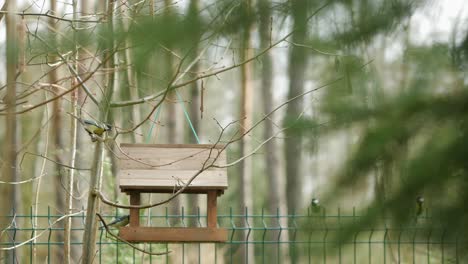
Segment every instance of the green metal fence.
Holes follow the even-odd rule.
[[[340,243],[337,238],[346,231],[343,226],[358,221],[362,218],[353,210],[346,214],[339,209],[333,213],[317,212],[309,209],[300,214],[287,215],[259,213],[251,214],[247,209],[241,213],[236,213],[231,209],[224,212],[220,209],[218,220],[219,225],[229,229],[229,237],[227,243],[209,244],[136,244],[140,248],[154,252],[172,251],[166,256],[152,256],[142,253],[110,237],[103,229],[98,232],[95,263],[465,263],[464,253],[467,241],[461,237],[447,237],[445,229],[438,224],[424,225],[433,221],[427,215],[421,216],[412,224],[405,226],[391,226],[383,218],[381,224],[353,231],[350,240]],[[63,256],[63,227],[52,224],[62,215],[52,215],[49,207],[47,215],[17,215],[11,218],[13,223],[5,232],[11,239],[11,243],[1,244],[2,248],[11,247],[39,235],[36,239],[28,242],[11,252],[16,263],[61,263]],[[158,214],[141,216],[141,222],[150,226],[206,226],[206,216],[199,213],[185,214],[183,207],[178,215],[170,215],[168,208]],[[79,262],[85,218],[85,213],[73,216],[72,241],[73,259],[75,263]],[[117,214],[105,216],[106,221],[112,220]]]

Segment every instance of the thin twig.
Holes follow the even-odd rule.
[[[0,9],[0,15],[1,13],[0,19],[5,14],[14,14],[22,17],[26,16],[45,17],[54,19],[67,22],[74,23],[102,23],[101,19],[99,20],[87,20],[71,19],[67,19],[63,17],[59,17],[54,15],[49,14],[49,10],[45,13],[36,13],[16,12],[9,12],[2,9],[1,11]]]
[[[25,183],[33,182],[35,180],[39,179],[44,176],[46,175],[44,174],[40,175],[36,177],[33,177],[29,179],[21,181],[11,182],[0,181],[0,184],[4,184],[17,185]]]
[[[37,154],[29,152],[25,152],[22,156],[22,158],[20,164],[20,168],[26,154],[27,154],[43,158],[56,164],[63,167],[74,170],[91,170],[91,168],[78,168],[70,166],[69,165],[58,162],[52,159],[47,157],[47,156],[41,154]]]
[[[101,215],[98,213],[96,213],[96,214],[103,225],[107,233],[108,234],[117,240],[123,242],[134,249],[146,254],[151,255],[166,255],[170,253],[171,253],[171,251],[161,252],[153,252],[144,250],[137,247],[128,241],[123,239],[112,232],[110,231],[108,226]]]
[[[92,94],[90,90],[87,86],[86,84],[75,69],[69,64],[67,59],[60,53],[56,47],[55,47],[55,52],[59,57],[62,61],[62,63],[65,63],[76,79],[80,82],[83,89],[95,104],[97,106],[99,106],[99,103],[96,97]],[[38,39],[45,45],[51,49],[54,49],[51,45],[47,44],[49,43],[40,37],[41,36],[36,35],[37,40]],[[112,57],[113,56],[109,57],[112,58]]]
[[[0,248],[0,251],[5,251],[12,250],[18,248],[35,240],[41,236],[45,233],[52,229],[55,224],[67,217],[68,217],[80,214],[85,211],[80,211],[75,213],[64,215],[60,217],[49,225],[49,226],[36,235],[27,240],[15,245],[11,247]]]
[[[230,66],[213,72],[208,74],[200,75],[192,79],[182,83],[173,85],[168,89],[173,90],[182,87],[186,86],[201,79],[204,79],[210,77],[215,76],[219,74],[239,67],[250,62],[255,60],[270,51],[270,50],[289,38],[296,30],[296,28],[280,39],[259,52],[258,54],[241,62],[234,64]],[[116,102],[111,102],[110,107],[123,107],[132,105],[139,104],[150,101],[162,96],[164,97],[167,92],[167,89],[156,94],[150,95],[139,99],[133,100],[124,101]],[[308,19],[314,16],[323,9],[330,4],[330,2],[325,4],[316,10]]]
[[[286,35],[282,38],[268,47],[266,48],[256,55],[243,61],[210,73],[200,75],[192,79],[179,84],[173,84],[167,89],[156,94],[150,95],[139,99],[133,100],[124,101],[116,102],[111,102],[111,107],[120,107],[129,106],[146,102],[154,100],[159,97],[164,96],[167,92],[167,90],[173,90],[182,87],[187,86],[187,85],[202,79],[218,75],[219,74],[239,67],[250,62],[255,60],[285,40],[292,35],[292,32]]]
[[[98,69],[113,56],[113,53],[107,57],[98,65],[97,65],[95,70],[89,73],[86,77],[76,84],[74,85],[68,90],[52,98],[20,111],[13,113],[17,115],[22,114],[28,112],[42,106],[54,101],[72,92],[78,88],[82,86],[83,83],[90,79],[97,70]],[[0,115],[7,115],[4,113],[0,112]]]

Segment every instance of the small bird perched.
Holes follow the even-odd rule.
[[[321,211],[321,207],[319,203],[319,199],[317,198],[313,198],[311,202],[312,210],[315,213],[320,213]]]
[[[121,216],[115,219],[111,222],[107,224],[107,227],[123,227],[129,224],[129,222],[130,216],[128,215],[123,215],[125,216]],[[104,229],[104,226],[101,226],[100,228],[101,230]]]
[[[96,142],[98,139],[102,139],[103,134],[108,131],[112,131],[112,126],[108,124],[104,123],[99,123],[95,121],[86,119],[83,119],[77,116],[72,113],[67,113],[69,114],[79,121],[83,126],[88,134],[90,135],[92,142]]]
[[[102,123],[100,124],[92,120],[90,120],[82,119],[82,125],[83,123],[85,129],[91,137],[91,138],[93,142],[97,141],[96,135],[97,136],[101,138],[104,133],[108,131],[112,130],[112,126],[108,124]]]
[[[417,210],[416,215],[418,217],[422,215],[423,213],[423,211],[424,197],[420,196],[419,195],[416,199],[417,206]]]

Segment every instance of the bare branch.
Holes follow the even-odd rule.
[[[28,112],[42,106],[54,101],[72,92],[78,88],[82,86],[82,84],[91,78],[97,70],[98,69],[112,57],[115,52],[114,50],[110,55],[105,58],[99,65],[97,65],[95,70],[89,73],[88,74],[85,78],[78,82],[74,85],[68,90],[52,98],[20,111],[13,113],[17,115],[22,114]],[[0,112],[0,115],[6,115],[6,113],[4,113]]]
[[[2,7],[0,11],[0,21],[3,19],[4,15],[7,10],[8,5],[8,1],[5,1],[5,2]]]
[[[33,181],[38,179],[44,176],[44,174],[41,175],[36,177],[30,178],[31,179],[15,182],[8,182],[0,181],[0,184],[6,184],[17,185],[25,183],[33,182]]]
[[[169,89],[171,90],[186,86],[191,83],[213,76],[215,76],[221,73],[237,68],[241,66],[257,59],[268,52],[275,47],[289,38],[295,31],[295,29],[290,32],[277,41],[271,44],[267,47],[262,50],[256,55],[241,62],[237,63],[225,68],[206,74],[198,76],[192,79],[182,83],[172,85]],[[167,92],[166,90],[158,93],[134,100],[123,101],[117,102],[111,102],[110,107],[122,107],[129,106],[146,102],[154,100],[159,97],[163,96],[164,97]],[[314,16],[323,9],[331,3],[326,3],[315,11],[308,19],[312,18]]]
[[[246,132],[238,137],[240,138],[235,139],[231,142],[230,143],[236,142],[249,133],[256,127],[261,123],[271,116],[274,113],[286,105],[306,95],[319,90],[327,87],[333,84],[338,82],[344,78],[345,77],[341,76],[331,81],[312,89],[298,95],[290,99],[285,101],[273,109],[270,113],[266,114],[263,118],[257,121],[252,127],[245,131]]]
[[[16,12],[9,12],[5,10],[2,7],[2,10],[0,10],[0,19],[2,18],[4,14],[14,14],[23,17],[28,16],[41,17],[45,17],[67,22],[74,23],[101,23],[103,19],[95,20],[88,20],[72,19],[68,19],[64,18],[65,15],[61,17],[49,14],[49,10],[45,13],[36,13]],[[5,3],[3,7],[5,7],[7,3]]]
[[[86,93],[91,99],[95,104],[97,106],[99,106],[99,103],[95,96],[93,95],[89,89],[86,84],[74,68],[73,66],[69,64],[67,59],[59,52],[57,48],[55,48],[56,54],[59,56],[63,63],[65,63],[74,76],[81,84],[81,85]],[[49,48],[54,49],[54,47],[50,46],[47,41],[46,41],[39,36],[37,34],[36,37],[38,39]],[[112,57],[113,56],[109,57],[112,58]]]
[[[56,161],[52,159],[47,157],[47,156],[41,154],[37,154],[29,152],[25,152],[22,157],[20,164],[20,168],[21,166],[25,156],[28,154],[31,155],[43,158],[56,164],[63,167],[74,170],[91,170],[91,168],[78,168],[67,165]]]
[[[286,40],[286,42],[294,46],[306,48],[314,51],[320,54],[329,56],[340,57],[354,57],[354,55],[346,55],[333,53],[322,51],[318,49],[308,45],[301,44]]]
[[[171,86],[167,89],[156,94],[151,95],[135,100],[124,101],[118,102],[111,102],[111,107],[122,107],[129,106],[146,102],[154,100],[159,97],[163,96],[169,90],[173,90],[182,87],[187,86],[187,85],[197,81],[203,79],[213,76],[215,76],[219,74],[239,67],[252,61],[255,60],[282,42],[289,37],[293,33],[289,33],[281,39],[270,46],[266,48],[256,55],[242,62],[234,64],[228,67],[206,74],[198,76],[192,79],[179,84],[175,84]]]
[[[76,215],[80,214],[85,211],[78,211],[80,212],[72,213],[73,214],[64,215],[60,217],[49,225],[49,226],[40,232],[36,235],[27,240],[15,245],[11,247],[0,248],[0,251],[5,251],[12,250],[18,248],[35,240],[41,236],[45,233],[50,231],[53,227],[57,223],[65,218]]]
[[[115,135],[114,139],[120,134],[133,132],[134,131],[141,126],[148,120],[149,120],[158,107],[161,105],[171,90],[171,86],[175,81],[176,80],[182,66],[183,61],[187,58],[188,54],[179,62],[176,71],[169,82],[167,88],[163,91],[161,100],[155,105],[147,116],[142,121],[132,128],[127,130],[121,131],[117,131],[116,135]]]

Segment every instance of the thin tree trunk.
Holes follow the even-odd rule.
[[[71,238],[72,218],[70,217],[65,220],[64,239],[64,249],[65,263],[72,263],[73,257],[72,259]],[[71,152],[70,159],[70,166],[74,168],[76,163],[77,143],[78,138],[77,135],[78,130],[77,123],[77,118],[71,118],[71,125],[70,129],[71,134],[70,147]],[[67,214],[73,213],[73,202],[74,186],[74,182],[75,170],[71,169],[66,184],[68,192],[66,199]],[[76,116],[78,115],[78,111],[77,98],[74,92],[71,97],[71,108],[71,112]]]
[[[64,234],[64,262],[67,264],[72,263],[73,258],[72,257],[71,239],[72,239],[71,231],[73,218],[69,217],[65,219]],[[76,118],[71,118],[70,134],[70,148],[71,152],[70,159],[70,166],[73,168],[76,164],[77,153],[78,137],[78,124]],[[66,200],[66,206],[67,210],[66,214],[71,214],[73,211],[73,204],[74,184],[75,170],[71,169],[69,173],[67,181],[66,186],[68,193]],[[70,110],[75,116],[79,116],[78,109],[78,94],[79,93],[75,92],[70,95],[71,108]],[[73,0],[73,16],[75,20],[78,18],[77,0]],[[78,46],[76,46],[76,53],[77,51],[76,59],[79,59],[78,52]],[[75,64],[75,69],[78,69],[78,65]],[[73,85],[78,81],[74,79]],[[76,42],[76,36],[75,39]]]
[[[177,104],[178,99],[175,91],[170,91],[167,97],[167,124],[168,138],[167,136],[168,143],[173,144],[180,143],[182,133],[181,132],[178,124],[180,121],[180,115],[178,115],[178,107],[181,107]],[[164,63],[165,71],[164,77],[166,80],[170,80],[174,74],[173,67],[174,63],[173,58],[173,54],[167,51],[163,51],[164,53]],[[172,200],[170,204],[171,214],[176,215],[180,215],[180,205],[181,207],[180,196]],[[172,2],[168,0],[164,0],[165,8],[165,15],[172,16]],[[176,218],[171,224],[174,225],[179,221]],[[167,49],[171,49],[170,45]]]
[[[247,129],[252,126],[252,112],[253,100],[252,77],[252,67],[250,62],[241,66],[240,70],[241,72],[241,95],[240,102],[241,106],[240,113],[240,134],[242,135],[246,133]],[[241,180],[241,188],[240,192],[242,201],[240,202],[242,211],[245,206],[250,207],[252,206],[251,187],[251,166],[252,168],[251,158],[247,158],[240,162]],[[251,42],[251,33],[252,29],[251,25],[247,25],[243,30],[241,54],[241,61],[244,61],[253,56],[253,49],[250,48]],[[246,155],[249,151],[250,147],[250,134],[243,137],[240,143],[240,152],[242,156]],[[247,13],[251,14],[251,4],[250,0],[246,0],[244,3]]]
[[[85,227],[85,232],[83,238],[83,250],[82,263],[88,264],[93,262],[95,255],[96,238],[98,222],[97,224],[96,214],[99,210],[100,205],[99,200],[95,192],[101,190],[103,173],[104,149],[104,143],[100,141],[97,141],[94,156],[94,161],[91,172],[89,191]],[[114,88],[114,71],[110,71],[107,76],[105,92],[99,106],[100,111],[99,120],[105,123],[109,115],[110,103]],[[109,33],[113,31],[113,18],[114,0],[109,0],[107,8],[107,20]],[[107,44],[105,56],[106,58],[114,48],[113,38],[109,38]],[[113,54],[106,65],[106,69],[113,69],[115,65],[114,57]],[[112,37],[112,32],[108,35]]]
[[[54,137],[54,143],[53,147],[54,158],[58,163],[54,164],[55,175],[54,179],[55,197],[55,207],[59,214],[65,213],[65,205],[66,199],[64,189],[64,184],[61,183],[65,181],[65,179],[62,168],[59,164],[65,164],[62,158],[64,146],[62,135],[63,128],[62,119],[62,99],[60,98],[53,102],[53,108],[52,129]],[[49,82],[52,84],[57,84],[58,80],[58,69],[52,69],[49,73]],[[64,250],[60,249],[54,251],[55,261],[62,262],[64,256],[63,254]],[[57,15],[57,7],[56,0],[50,0],[50,9],[53,15]],[[52,35],[58,30],[56,20],[51,18],[49,21],[49,27],[53,29]],[[56,242],[64,242],[64,233],[60,232],[54,232]],[[57,227],[62,228],[64,227],[63,222],[57,223]],[[55,38],[52,44],[54,48],[58,45]],[[58,56],[52,56],[52,61],[56,61]],[[56,94],[60,92],[57,88],[53,88]]]
[[[201,104],[200,99],[200,88],[199,82],[192,82],[190,89],[190,115],[193,128],[199,135],[200,129],[200,119],[201,121],[200,108]],[[191,40],[194,45],[193,50],[193,54],[192,58],[196,58],[198,54],[199,50],[199,44],[200,36],[199,29],[200,31],[199,12],[199,0],[191,0],[190,3],[188,12],[189,20],[193,26],[196,30]],[[192,215],[197,215],[198,211],[199,202],[198,195],[194,195],[188,201],[188,213]],[[188,141],[191,143],[199,143],[193,134],[193,132],[189,129],[187,132]],[[200,66],[199,60],[192,66],[192,72],[198,73]],[[190,220],[190,226],[196,226],[198,221],[195,217]]]
[[[100,190],[102,174],[104,153],[103,143],[99,141],[96,144],[94,156],[94,160],[91,172],[88,200],[86,215],[85,228],[83,239],[83,250],[82,263],[87,264],[93,263],[94,258],[95,254],[95,249],[97,226],[96,212],[100,211],[99,210],[99,201],[96,195],[92,190]]]
[[[270,140],[264,147],[265,153],[264,158],[266,182],[268,187],[267,192],[267,202],[268,214],[275,215],[280,204],[279,202],[280,198],[279,194],[280,190],[279,185],[279,163],[277,155],[278,149],[277,144],[275,140]],[[266,114],[270,113],[273,109],[273,86],[272,88],[273,74],[272,57],[270,53],[265,53],[261,59],[262,66],[261,73],[261,89],[263,106],[263,113]],[[258,9],[260,12],[260,21],[259,25],[260,43],[262,48],[266,48],[270,45],[272,36],[271,27],[271,10],[270,1],[266,0],[260,0],[258,3]],[[266,120],[264,123],[263,140],[267,140],[273,136],[274,127],[272,120]],[[271,247],[269,257],[272,262],[277,256],[277,247]],[[279,235],[279,231],[274,231],[269,234],[269,239],[273,240],[277,240]],[[273,226],[278,226],[281,224],[277,222],[270,223],[267,223]]]
[[[50,125],[47,124],[50,118],[49,115],[49,108],[46,104],[43,117],[43,121],[41,122],[41,126],[46,123],[44,132],[45,138],[44,142],[38,140],[38,154],[42,142],[43,144],[43,150],[42,155],[46,157],[48,156],[49,142],[49,137]],[[32,226],[36,227],[38,226],[39,204],[40,198],[39,196],[41,192],[42,182],[42,177],[39,177],[36,182],[36,185],[34,189],[33,208],[33,214],[34,216]],[[45,159],[37,159],[35,163],[35,167],[34,171],[35,175],[45,175],[45,172],[47,160]],[[32,260],[32,264],[37,263],[38,248],[37,244],[37,237],[33,241],[33,246],[31,254],[33,255]],[[31,237],[36,237],[37,231],[34,227],[32,232]]]
[[[247,156],[251,151],[251,135],[244,135],[249,128],[252,126],[253,90],[252,63],[246,63],[240,67],[241,75],[241,94],[240,103],[241,107],[240,112],[240,133],[243,137],[239,144],[239,151],[241,156]],[[240,213],[243,213],[246,208],[251,211],[253,210],[252,183],[252,158],[248,157],[239,163],[240,169],[240,188],[239,192],[240,200]],[[249,22],[245,24],[242,30],[241,55],[241,61],[245,61],[249,58],[253,57],[253,50],[251,47],[251,36],[253,28],[253,24]],[[238,252],[246,257],[243,261],[251,263],[253,262],[254,250],[253,244],[245,244],[248,249],[246,252]],[[246,16],[252,16],[252,4],[251,0],[246,0],[242,3],[244,6]]]
[[[279,204],[279,183],[278,185],[279,176],[277,150],[277,146],[276,141],[272,140],[265,144],[265,163],[268,188],[268,204],[267,206],[270,214],[275,214]],[[261,87],[263,102],[263,110],[264,114],[270,113],[273,109],[273,89],[272,84],[273,76],[272,58],[270,53],[267,53],[262,56],[261,60],[262,64],[261,76],[262,75]],[[270,26],[271,10],[268,0],[259,0],[260,20],[260,29],[259,27],[261,45],[263,48],[267,48],[271,40],[271,30]],[[272,121],[266,121],[264,124],[264,132],[263,139],[265,140],[273,136],[274,127]]]
[[[6,130],[4,145],[4,150],[3,171],[1,177],[2,181],[10,182],[17,181],[18,176],[17,165],[17,122],[15,113],[16,109],[16,85],[15,80],[17,64],[16,33],[16,20],[13,12],[16,12],[16,4],[14,0],[8,3],[6,18],[6,49],[7,91],[4,100],[7,109],[5,126]],[[11,218],[7,215],[13,215],[16,211],[17,204],[16,195],[18,185],[0,184],[0,192],[3,198],[0,202],[0,230],[3,230],[11,225]],[[14,263],[16,256],[16,249],[9,251],[1,251],[0,253],[4,263]],[[0,237],[0,242],[5,243],[10,243],[15,242],[10,240],[13,234],[5,234]]]
[[[302,144],[300,135],[291,130],[287,130],[285,134],[286,138],[284,143],[285,147],[286,175],[287,179],[286,184],[286,191],[288,211],[288,215],[297,213],[297,209],[301,207],[302,191],[302,177],[301,172],[302,162],[302,153],[301,148]],[[289,60],[289,88],[288,99],[292,98],[302,93],[304,89],[306,62],[307,62],[304,48],[293,45],[291,48]],[[292,43],[303,43],[306,37],[307,9],[307,0],[299,0],[295,1],[291,1],[292,15],[294,32],[292,38]],[[298,99],[288,104],[286,111],[285,126],[288,126],[290,121],[296,119],[302,111],[303,105],[303,99]],[[290,246],[290,257],[293,264],[297,261],[295,248]]]
[[[138,96],[137,81],[132,58],[132,52],[130,48],[127,48],[118,52],[119,61],[121,61],[120,65],[124,65],[126,71],[117,73],[119,82],[118,89],[115,90],[119,92],[120,99],[125,100],[136,99]],[[119,5],[119,10],[124,16],[116,21],[119,27],[125,31],[129,30],[131,21],[134,16],[133,12],[126,6],[127,1],[123,0],[120,0]],[[131,124],[140,120],[141,120],[140,111],[140,106],[138,105],[131,106],[130,112],[125,108],[120,109],[120,121]],[[141,128],[138,128],[134,133],[130,133],[127,135],[121,135],[124,140],[129,140],[129,142],[136,142],[136,134],[141,134]],[[125,37],[125,47],[132,47],[131,39]],[[115,191],[118,191],[118,186],[115,186]]]
[[[76,132],[76,143],[75,150],[76,148],[75,166],[80,168],[90,166],[86,161],[89,147],[89,138],[84,134],[86,134],[85,130],[78,126]],[[78,47],[77,54],[76,54],[78,61],[76,64],[78,74],[82,79],[86,71],[86,54],[81,50],[85,47]],[[77,89],[74,94],[78,108],[77,110],[79,114],[77,116],[81,116],[81,111],[79,107],[84,104],[85,96],[83,89]],[[72,244],[70,247],[71,261],[76,260],[81,258],[82,254],[82,246]],[[73,182],[73,190],[78,190],[85,189],[89,184],[87,180],[81,177],[76,177]],[[88,4],[88,0],[80,0],[79,14],[82,16],[89,14]],[[74,208],[84,208],[84,198],[74,198],[72,204]],[[83,238],[79,232],[71,232],[70,241],[79,241]],[[72,226],[75,227],[82,226],[82,220],[78,218],[72,218]],[[74,2],[78,2],[78,0],[73,0]]]
[[[126,75],[124,79],[127,81],[130,97],[131,99],[135,99],[139,97],[138,86],[138,80],[135,70],[132,56],[132,52],[130,48],[126,48],[124,52],[125,56],[125,65],[127,66]],[[125,30],[129,30],[130,26],[130,22],[135,16],[134,12],[130,8],[126,8],[127,1],[122,0],[121,8],[127,13],[125,18],[121,19],[123,26]],[[134,105],[132,110],[130,113],[132,122],[139,122],[141,119],[141,109],[140,105]],[[133,142],[137,142],[138,137],[134,135],[143,135],[142,128],[138,127],[135,132],[130,134]],[[126,47],[131,47],[132,45],[130,38],[126,38]],[[133,4],[134,0],[129,2]]]

